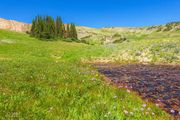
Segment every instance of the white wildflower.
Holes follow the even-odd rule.
[[[126,110],[123,111],[125,112],[123,113],[128,114],[128,111]]]
[[[173,109],[169,111],[172,113],[176,113],[175,112]]]
[[[144,108],[141,108],[141,111],[144,111]]]
[[[130,115],[133,116],[135,114],[132,112],[130,112]]]
[[[130,90],[127,90],[128,93],[130,93]]]
[[[119,97],[115,95],[113,98],[116,99]]]
[[[151,108],[146,109],[149,111],[151,111]]]
[[[156,104],[157,107],[159,107],[159,104]]]
[[[145,108],[147,105],[145,104],[141,105]]]

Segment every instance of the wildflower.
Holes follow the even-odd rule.
[[[156,104],[157,107],[159,107],[159,104]]]
[[[114,105],[113,109],[117,109],[116,105],[115,107]]]
[[[173,109],[169,111],[174,114],[176,112],[173,110]]]
[[[106,113],[109,115],[112,113],[110,112]]]
[[[128,111],[126,110],[123,111],[125,112],[123,113],[128,114]]]
[[[145,104],[141,105],[145,108],[147,105]]]
[[[115,95],[113,98],[116,99],[119,97]]]
[[[53,109],[53,107],[50,107],[48,112],[51,112]]]
[[[151,108],[146,109],[149,111],[151,111]]]
[[[150,114],[148,113],[150,112],[145,112],[146,115]]]
[[[128,93],[130,93],[130,90],[127,90]]]
[[[133,116],[135,114],[132,112],[130,112],[130,115]]]
[[[144,111],[144,108],[141,108],[141,111]]]
[[[152,111],[152,115],[155,115],[154,111],[153,113]]]

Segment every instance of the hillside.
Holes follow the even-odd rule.
[[[99,45],[95,46],[78,43],[71,43],[60,41],[46,42],[30,37],[26,34],[1,30],[0,33],[0,94],[0,117],[7,119],[15,119],[13,118],[22,119],[62,119],[85,120],[94,120],[98,119],[107,120],[119,119],[134,120],[146,119],[153,120],[171,120],[172,118],[160,108],[149,102],[143,100],[133,92],[130,91],[123,88],[118,88],[113,86],[102,77],[94,67],[86,62],[90,60],[91,62],[97,58],[102,58],[102,60],[108,58],[112,55],[121,55],[120,52],[134,46],[133,50],[139,50],[139,47],[147,48],[147,46],[155,44],[152,42],[139,45],[137,41],[137,48],[132,40],[131,46],[124,45],[125,43],[121,45]],[[169,46],[167,50],[170,52],[172,46],[165,39],[160,42],[167,46],[160,46],[163,48]],[[156,62],[161,61],[161,56],[155,55],[160,59],[155,59]],[[172,40],[176,46],[177,40]],[[159,53],[163,52],[160,50],[156,49]],[[111,59],[113,63],[113,59]]]
[[[160,36],[162,33],[163,35],[167,34],[171,34],[171,33],[175,34],[180,32],[180,22],[172,22],[164,25],[155,26],[131,28],[114,27],[108,28],[98,28],[100,29],[86,27],[80,26],[77,27],[78,37],[81,41],[90,44],[102,44],[113,43],[122,42],[125,40],[140,39],[144,37],[144,36],[153,37],[152,34],[158,34],[159,32]],[[31,25],[29,24],[24,23],[15,21],[13,20],[7,20],[0,18],[0,29],[5,29],[20,32],[26,32],[30,30]]]
[[[173,22],[164,25],[154,26],[138,28],[125,28],[117,27],[105,28],[97,29],[85,27],[78,27],[78,32],[79,38],[87,43],[92,44],[100,44],[113,43],[117,41],[122,42],[126,37],[126,40],[139,39],[140,39],[146,36],[153,37],[153,34],[160,34],[158,35],[165,34],[177,33],[177,35],[180,31],[180,22]]]
[[[24,22],[19,22],[12,20],[8,20],[0,18],[0,31],[1,29],[6,30],[10,30],[18,32],[25,32],[30,30],[31,25],[30,24],[22,23]]]
[[[180,32],[178,29],[179,23],[171,23],[172,28],[164,31],[165,25],[153,27],[137,28],[107,28],[97,29],[85,27],[77,27],[79,39],[87,44],[74,42],[66,42],[61,39],[53,41],[44,41],[31,37],[25,33],[23,24],[18,22],[17,26],[23,26],[16,29],[10,29],[8,25],[8,30],[0,30],[0,119],[45,119],[90,120],[115,120],[113,119],[122,120],[172,120],[174,116],[178,118],[179,110],[178,89],[180,65]]]

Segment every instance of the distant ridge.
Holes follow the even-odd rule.
[[[8,20],[1,18],[0,19],[0,30],[3,30],[1,29],[5,30],[9,30],[19,32],[26,32],[30,30],[31,24],[29,24],[25,23],[12,20]]]
[[[161,32],[172,31],[176,31],[180,32],[180,22],[172,22],[165,24],[161,25],[145,27],[111,27],[99,28],[99,29],[87,27],[79,26],[75,27],[77,28],[78,38],[79,39],[86,42],[86,43],[89,41],[98,41],[101,43],[110,43],[116,41],[117,37],[118,36],[123,38],[127,36],[129,34],[135,35],[137,33],[143,34],[145,35],[150,34],[154,32]],[[25,32],[30,31],[31,28],[31,24],[29,24],[12,20],[8,20],[0,18],[0,30],[9,30],[19,32]]]

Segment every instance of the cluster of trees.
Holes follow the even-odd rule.
[[[38,16],[32,21],[32,25],[30,33],[31,36],[42,39],[48,39],[65,38],[69,38],[73,40],[76,40],[77,38],[77,33],[75,24],[64,24],[62,21],[61,17],[56,17],[58,18],[54,19],[50,16]]]

